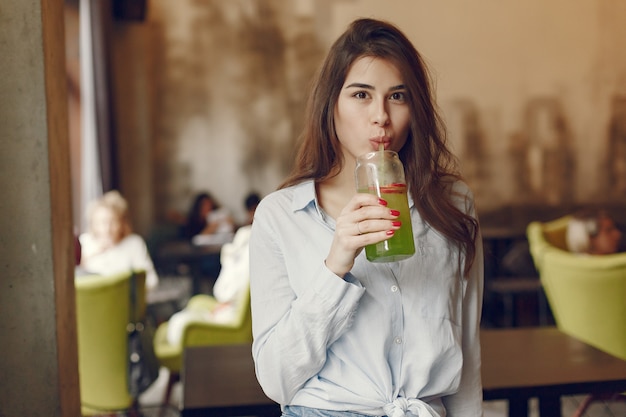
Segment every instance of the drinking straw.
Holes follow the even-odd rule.
[[[380,172],[378,179],[378,181],[383,181],[383,185],[386,180],[382,180],[384,179],[379,176],[383,175],[383,176],[386,175],[385,170],[385,161],[384,148],[384,144],[380,141],[378,150],[381,154]],[[380,186],[380,182],[378,182],[377,187],[377,192],[380,198],[381,195]]]

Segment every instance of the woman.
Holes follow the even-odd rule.
[[[88,231],[80,235],[81,257],[81,266],[84,271],[103,275],[113,274],[130,270],[135,271],[146,270],[146,288],[150,290],[156,288],[159,280],[144,240],[141,236],[133,233],[130,223],[127,202],[118,191],[113,190],[106,193],[101,197],[91,203],[87,210],[88,226]]]
[[[234,229],[234,222],[232,217],[228,211],[220,206],[210,193],[204,192],[196,195],[188,213],[185,231],[186,236],[190,239],[197,237],[208,236],[225,236],[224,242],[232,240]]]
[[[250,244],[253,351],[257,376],[266,394],[281,405],[285,416],[331,416],[351,414],[401,416],[482,416],[482,387],[480,373],[479,327],[482,301],[482,247],[471,193],[455,171],[455,159],[445,145],[444,134],[434,106],[425,66],[415,48],[397,28],[383,21],[361,19],[353,22],[345,33],[334,43],[318,74],[308,104],[307,118],[294,170],[282,186],[262,200],[256,211]],[[392,236],[400,226],[397,212],[386,208],[386,202],[368,194],[355,192],[354,168],[357,156],[378,149],[381,143],[386,149],[398,152],[405,167],[416,253],[413,257],[399,262],[376,264],[367,261],[362,250],[365,245],[380,242]]]

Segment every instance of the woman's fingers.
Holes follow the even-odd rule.
[[[356,223],[357,235],[363,235],[383,231],[396,230],[401,227],[401,222],[398,220],[392,220],[398,216],[391,216],[391,219],[386,219],[382,220],[378,219],[368,219],[360,221]]]
[[[330,251],[326,261],[327,267],[338,275],[343,277],[352,267],[355,259],[364,246],[377,243],[390,238],[401,225],[397,219],[400,213],[396,210],[389,209],[386,202],[374,195],[362,193],[357,193],[344,208],[337,219],[335,232]]]
[[[385,230],[393,230],[400,227],[395,222],[400,214],[397,210],[389,209],[386,201],[374,195],[362,193],[357,193],[343,209],[337,221],[337,228],[350,235],[357,236]]]

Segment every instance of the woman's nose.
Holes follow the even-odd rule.
[[[377,125],[384,126],[389,122],[389,117],[388,112],[386,107],[386,103],[384,100],[380,102],[376,102],[373,104],[372,117],[372,122]]]

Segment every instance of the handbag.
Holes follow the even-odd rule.
[[[139,394],[143,393],[158,377],[159,371],[159,363],[154,351],[153,342],[155,327],[150,321],[142,317],[136,317],[137,293],[137,275],[133,274],[131,281],[130,302],[130,308],[131,316],[127,327],[128,335],[128,351],[129,355],[128,366],[128,380],[129,392],[133,398],[137,398]]]

